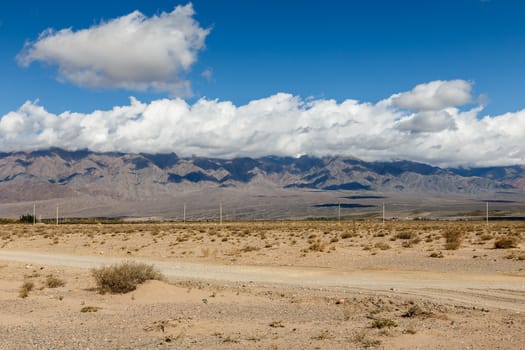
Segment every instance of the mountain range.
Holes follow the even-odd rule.
[[[380,201],[406,202],[415,213],[432,208],[422,208],[418,202],[423,198],[442,198],[444,203],[451,198],[466,202],[490,199],[494,203],[520,203],[525,187],[525,165],[469,168],[443,168],[410,161],[368,162],[356,158],[339,156],[321,157],[303,156],[298,158],[271,156],[256,158],[223,159],[199,157],[180,157],[173,153],[164,154],[98,153],[87,150],[71,151],[54,148],[29,152],[0,153],[0,212],[0,216],[11,217],[31,209],[30,203],[38,202],[42,216],[52,216],[54,206],[60,206],[64,215],[73,216],[180,217],[181,205],[194,207],[190,219],[214,218],[218,202],[229,206],[231,219],[250,217],[271,218],[322,216],[336,204],[348,209],[375,210]]]

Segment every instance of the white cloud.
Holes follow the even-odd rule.
[[[452,80],[450,81],[433,81],[429,83],[418,85],[410,91],[394,95],[391,98],[392,103],[397,107],[416,111],[431,110],[437,110],[464,105],[472,101],[471,92],[472,87],[469,82],[462,80]]]
[[[440,132],[448,129],[453,130],[457,128],[453,117],[447,110],[443,110],[439,111],[424,111],[405,117],[397,123],[396,128],[400,130],[415,133],[419,133]]]
[[[211,81],[213,77],[213,70],[210,68],[206,68],[201,74],[201,76],[205,78],[206,80]]]
[[[193,18],[194,12],[192,4],[178,6],[171,12],[148,18],[138,11],[82,30],[75,31],[71,28],[56,31],[49,29],[41,33],[37,41],[26,44],[24,49],[17,57],[19,64],[26,66],[35,61],[39,61],[58,66],[59,79],[72,82],[77,85],[87,87],[120,88],[142,91],[148,89],[167,91],[177,96],[186,95],[190,92],[189,82],[182,77],[197,59],[197,54],[204,46],[204,41],[210,30],[201,28]]]
[[[88,114],[65,112],[57,115],[50,113],[34,102],[27,102],[16,111],[4,115],[0,121],[0,151],[9,151],[56,147],[72,150],[86,148],[97,151],[150,152],[175,152],[183,156],[195,155],[221,157],[308,154],[315,155],[341,155],[354,156],[367,160],[406,159],[444,166],[453,165],[498,165],[524,163],[525,155],[525,110],[492,117],[482,115],[482,105],[466,111],[451,107],[449,103],[433,103],[442,110],[411,112],[399,108],[394,99],[398,94],[374,104],[349,100],[338,103],[334,100],[318,99],[305,99],[285,93],[280,93],[269,97],[252,101],[245,105],[237,106],[228,101],[202,99],[191,105],[179,98],[157,100],[145,104],[132,98],[129,105],[116,107],[110,110],[93,112]],[[424,86],[440,85],[442,89],[456,91],[457,86],[470,83],[430,82]],[[450,91],[440,91],[438,100],[443,101],[442,96],[448,96]],[[462,100],[470,101],[470,95]]]

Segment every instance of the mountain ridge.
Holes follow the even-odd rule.
[[[204,198],[213,191],[219,191],[226,200],[230,192],[242,197],[244,192],[254,196],[276,193],[277,197],[284,194],[327,193],[352,192],[401,196],[438,195],[491,196],[498,193],[508,193],[521,196],[525,187],[525,167],[521,165],[471,168],[442,168],[422,163],[404,160],[367,162],[354,157],[328,156],[320,158],[306,155],[296,158],[290,157],[268,156],[257,158],[243,157],[228,159],[201,157],[180,157],[175,153],[151,154],[146,153],[94,152],[87,150],[69,151],[57,148],[51,148],[46,150],[0,153],[0,203],[4,205],[36,200],[45,201],[67,198],[71,199],[87,196],[96,212],[97,202],[119,201],[134,202],[139,206],[140,201],[175,198],[190,193]],[[138,216],[141,210],[137,207]]]

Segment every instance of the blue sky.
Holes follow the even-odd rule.
[[[518,113],[524,109],[525,72],[525,27],[522,20],[525,2],[505,0],[373,1],[231,1],[192,1],[194,13],[185,16],[193,21],[192,34],[199,32],[203,41],[188,51],[196,55],[184,69],[173,64],[170,81],[159,80],[158,73],[150,70],[136,76],[137,80],[123,82],[104,76],[101,81],[83,77],[84,71],[76,71],[79,57],[72,58],[54,43],[53,54],[36,47],[41,33],[50,28],[56,32],[70,27],[72,33],[92,29],[138,10],[145,21],[189,3],[178,1],[93,1],[88,2],[20,0],[0,2],[0,116],[13,112],[23,114],[26,119],[32,118],[33,112],[21,112],[23,104],[29,100],[34,108],[41,107],[56,117],[66,111],[88,114],[96,110],[110,111],[117,106],[130,106],[130,95],[149,106],[156,101],[181,97],[190,107],[202,100],[231,103],[237,110],[255,100],[269,99],[279,93],[286,93],[299,100],[294,108],[310,110],[305,103],[334,99],[339,105],[349,98],[363,104],[375,104],[394,95],[412,91],[417,85],[440,81],[465,81],[469,97],[458,103],[440,105],[450,116],[484,106],[474,114],[479,121],[486,116],[500,116],[508,112]],[[461,123],[454,119],[454,125],[442,114],[436,117],[420,117],[421,109],[408,108],[409,112],[401,105],[389,107],[394,123],[405,117],[419,123],[416,129],[396,128],[410,135],[437,130],[435,124],[448,125],[450,130],[456,130]],[[455,162],[442,155],[419,158],[402,151],[387,157],[404,157],[442,164]],[[211,152],[221,145],[208,145],[202,153],[208,155],[237,155],[243,152],[227,150],[229,143],[221,151]],[[274,153],[312,153],[311,141],[307,147],[277,149]],[[135,74],[148,53],[143,46],[137,46],[141,56],[131,68]],[[342,144],[319,153],[329,154],[344,148],[348,154],[355,145]],[[357,148],[354,154],[375,159],[381,156]],[[106,60],[126,65],[126,55],[111,57]],[[18,144],[5,141],[0,145],[4,150],[16,148]],[[521,146],[513,145],[518,156],[506,161],[524,158]],[[4,132],[18,132],[28,138],[27,131],[5,127]],[[59,142],[55,141],[33,142],[36,148]],[[467,163],[492,163],[488,160],[471,159]],[[171,144],[151,150],[165,150],[178,145]],[[101,143],[98,147],[102,150],[115,148]],[[32,130],[37,137],[46,129]],[[157,80],[148,83],[149,75],[155,75]],[[239,142],[233,135],[230,142]],[[133,151],[138,147],[123,147]]]
[[[189,74],[194,95],[242,103],[279,92],[287,92],[298,95],[342,99],[353,98],[365,101],[375,101],[394,93],[411,89],[416,84],[434,80],[463,79],[475,82],[474,91],[488,95],[490,100],[486,108],[487,113],[502,113],[524,108],[525,73],[525,28],[522,19],[525,8],[525,2],[504,0],[404,1],[197,1],[193,3],[200,26],[213,29],[206,39],[206,49],[199,53],[199,58]],[[22,0],[18,1],[3,1],[0,5],[0,52],[1,91],[0,114],[16,109],[27,100],[39,99],[50,110],[57,113],[67,110],[89,111],[124,103],[130,94],[146,100],[160,97],[164,94],[145,94],[127,91],[100,89],[84,89],[55,81],[55,67],[37,62],[26,68],[20,67],[14,59],[27,40],[35,41],[42,31],[48,28],[60,29],[70,27],[80,29],[138,10],[149,16],[162,11],[170,12],[176,4],[187,4],[179,1],[91,1],[87,2]],[[213,75],[209,82],[200,75],[205,69],[212,69]]]

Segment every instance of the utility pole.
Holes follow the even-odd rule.
[[[36,224],[36,202],[34,202],[33,211],[33,224]]]
[[[220,208],[219,206],[220,212],[220,225],[222,225],[222,220],[223,222],[222,217],[222,202],[220,202]]]
[[[488,227],[489,221],[489,203],[487,200],[486,205],[486,224]]]
[[[59,225],[59,207],[57,204],[56,211],[56,225]]]
[[[183,221],[185,224],[186,220],[186,203],[184,203],[183,208]]]
[[[383,201],[382,206],[382,222],[384,226],[385,220],[385,204]]]
[[[341,206],[339,202],[338,205],[338,222],[340,226],[341,218]]]

